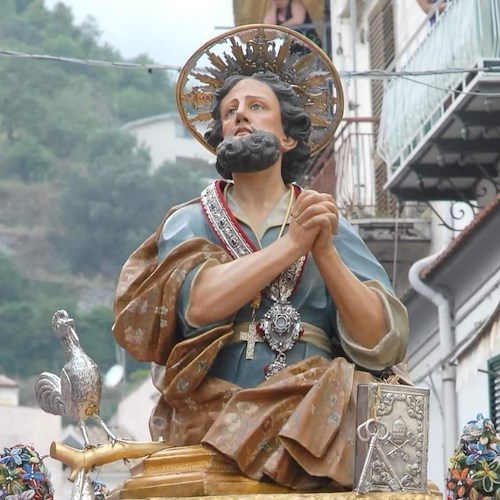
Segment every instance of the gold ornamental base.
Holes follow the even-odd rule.
[[[259,499],[278,499],[289,500],[308,499],[361,500],[365,499],[376,500],[434,500],[441,499],[442,495],[436,487],[428,493],[385,492],[358,494],[353,492],[331,493],[298,493],[285,487],[270,483],[256,481],[242,475],[234,465],[222,456],[200,446],[189,446],[166,449],[153,454],[131,468],[131,478],[107,496],[107,500],[119,500],[124,499],[133,500],[146,499],[153,500],[178,498],[183,499],[204,497],[214,499],[228,500]]]
[[[242,475],[234,465],[222,456],[200,446],[188,446],[167,449],[153,454],[131,468],[131,478],[118,488],[107,498],[111,500],[126,499],[180,498],[234,494],[239,495],[270,494],[272,495],[289,492],[289,489],[275,484],[256,481]]]

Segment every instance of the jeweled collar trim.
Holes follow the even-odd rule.
[[[205,214],[208,220],[227,252],[235,259],[239,258],[257,251],[256,247],[244,232],[240,230],[240,225],[229,209],[222,190],[226,182],[218,179],[208,186],[201,194],[201,203]]]

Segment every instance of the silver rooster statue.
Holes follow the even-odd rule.
[[[100,372],[96,363],[83,351],[74,327],[74,322],[65,310],[59,310],[53,315],[52,324],[53,329],[61,344],[65,355],[66,363],[61,371],[60,377],[50,372],[44,372],[39,375],[35,383],[35,393],[39,406],[46,412],[57,415],[69,417],[78,423],[82,433],[86,448],[91,446],[85,424],[85,420],[90,417],[94,417],[114,444],[117,440],[100,416],[99,412],[102,390],[102,381]]]
[[[96,497],[93,490],[88,473],[84,468],[78,474],[73,486],[70,500],[95,500]]]

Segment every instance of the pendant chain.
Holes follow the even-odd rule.
[[[293,291],[293,284],[295,273],[290,269],[295,266],[293,265],[280,274],[266,289],[266,295],[272,300],[276,302],[286,301]],[[294,199],[294,190],[293,185],[289,184],[290,194],[288,204],[284,219],[280,228],[276,241],[282,237],[287,222],[289,218]],[[252,323],[255,323],[256,312],[260,307],[262,296],[262,292],[261,292],[251,301],[252,315]],[[223,195],[227,204],[227,195],[229,191],[229,187],[235,184],[227,183],[224,188]],[[256,237],[260,249],[263,248],[260,239],[257,235],[257,233],[249,224]]]
[[[290,266],[279,274],[267,287],[254,298],[250,304],[252,311],[251,321],[248,331],[240,333],[240,339],[247,342],[246,359],[253,359],[256,342],[266,341],[269,346],[275,353],[275,359],[265,370],[265,379],[269,378],[287,366],[286,352],[292,349],[302,334],[302,325],[300,314],[288,300],[296,287],[306,260],[306,256],[302,256]],[[223,192],[217,190],[217,181],[203,192],[201,201],[209,222],[228,252],[235,258],[241,257],[253,252],[255,248],[239,229],[237,223],[231,219],[221,199],[226,198],[227,184]],[[259,322],[260,336],[257,330],[256,312],[260,306],[263,291],[274,303]],[[290,199],[285,217],[277,239],[281,237],[289,217],[294,197],[294,187],[290,186]],[[262,248],[259,238],[257,237],[260,247]]]
[[[287,222],[289,218],[294,199],[294,189],[292,184],[288,185],[290,192],[289,201],[284,219],[281,225],[280,230],[276,239],[276,241],[282,237]],[[224,188],[223,195],[227,204],[227,195],[229,191],[229,187],[235,185],[228,182]],[[249,226],[252,230],[255,235],[260,249],[263,249],[262,244],[254,228],[248,223]]]

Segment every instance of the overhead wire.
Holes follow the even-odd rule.
[[[363,71],[339,71],[340,76],[346,78],[368,78],[372,80],[398,78],[405,79],[411,82],[440,90],[444,92],[452,92],[459,94],[489,97],[500,97],[500,93],[487,93],[469,92],[461,90],[442,87],[422,81],[410,77],[429,76],[443,74],[494,72],[497,68],[500,72],[500,67],[484,66],[483,67],[463,68],[455,68],[415,71],[393,71],[376,69]],[[154,70],[163,70],[181,72],[181,67],[172,65],[149,63],[142,63],[123,61],[111,61],[86,59],[30,53],[10,50],[0,49],[0,57],[7,57],[45,61],[50,61],[91,66],[104,68],[127,69],[139,69],[151,72]]]
[[[76,58],[29,53],[0,49],[0,56],[7,57],[59,62],[110,68],[131,69],[143,69],[148,71],[157,70],[169,70],[180,71],[180,67],[160,64],[147,64],[122,61],[108,61]]]
[[[398,75],[399,78],[415,83],[446,92],[450,92],[458,94],[475,96],[486,97],[500,97],[500,93],[476,92],[465,91],[457,89],[443,87],[428,83],[429,82],[418,81],[412,78],[406,77],[408,76]]]

